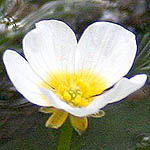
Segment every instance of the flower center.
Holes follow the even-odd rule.
[[[46,83],[44,82],[41,85],[48,89],[52,90],[57,94],[60,99],[68,103],[69,105],[77,107],[84,107],[88,105],[94,98],[94,96],[101,94],[106,88],[106,83],[105,79],[95,74],[88,71],[82,71],[75,73],[57,72],[51,73],[51,75],[47,78]],[[47,83],[48,83],[48,85],[46,84]]]

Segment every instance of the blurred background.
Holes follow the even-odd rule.
[[[79,39],[85,28],[93,22],[102,20],[115,22],[120,24],[132,31],[137,35],[138,45],[138,53],[132,71],[126,76],[130,77],[139,73],[146,73],[149,78],[150,72],[150,0],[0,0],[0,150],[57,150],[57,141],[60,130],[48,129],[45,127],[45,123],[49,116],[48,114],[39,113],[39,107],[33,105],[29,103],[18,93],[9,80],[6,73],[2,59],[3,52],[8,48],[15,49],[20,53],[22,53],[22,40],[25,34],[32,29],[37,21],[44,19],[57,19],[65,21],[75,31],[77,39]],[[89,118],[89,127],[82,137],[75,132],[73,132],[71,143],[71,150],[144,150],[150,150],[150,84],[148,79],[146,84],[142,89],[131,95],[124,101],[111,105],[109,105],[103,109],[107,113],[103,118],[97,119]]]

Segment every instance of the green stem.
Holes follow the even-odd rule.
[[[70,123],[70,121],[68,118],[67,120],[63,126],[60,130],[60,132],[58,140],[58,150],[70,150],[70,146],[72,134],[73,129]]]

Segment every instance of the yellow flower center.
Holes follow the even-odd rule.
[[[75,73],[61,72],[57,72],[51,73],[51,74],[46,80],[46,82],[44,82],[40,83],[41,86],[51,90],[57,94],[60,99],[66,102],[72,106],[80,107],[84,107],[88,105],[94,98],[94,96],[101,94],[106,88],[106,80],[103,78],[95,74],[88,71],[82,71]]]

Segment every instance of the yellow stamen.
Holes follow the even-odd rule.
[[[46,82],[44,82],[40,83],[41,86],[50,90],[53,90],[60,99],[68,103],[69,105],[77,107],[84,107],[88,105],[94,98],[94,96],[101,94],[106,88],[106,80],[98,75],[90,72],[88,71],[82,71],[75,73],[61,72],[57,72],[51,73],[51,75],[47,77]]]

